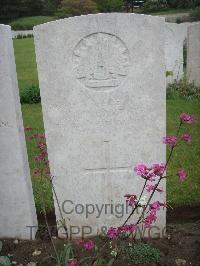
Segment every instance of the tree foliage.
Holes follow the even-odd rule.
[[[42,0],[43,4],[43,14],[46,15],[53,15],[57,9],[60,5],[61,4],[61,0]]]
[[[175,8],[179,7],[180,8],[189,8],[194,7],[200,5],[200,0],[167,0],[167,3],[169,7]]]
[[[115,12],[122,11],[124,5],[123,0],[95,0],[95,1],[97,4],[98,8],[100,12]]]
[[[72,14],[70,15],[77,15],[86,14],[95,13],[99,10],[97,10],[97,6],[95,2],[91,0],[63,0],[61,3],[62,8],[68,9],[68,12]]]
[[[5,22],[17,18],[25,16],[29,16],[42,15],[44,14],[49,15],[53,14],[56,10],[60,3],[60,0],[0,0],[0,20],[1,22]]]
[[[0,18],[2,22],[9,20],[10,18],[14,18],[19,17],[20,12],[20,8],[19,7],[21,3],[21,0],[0,0]]]

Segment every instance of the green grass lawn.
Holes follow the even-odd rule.
[[[182,145],[176,149],[174,154],[173,159],[170,164],[168,174],[172,175],[178,171],[176,170],[184,167],[188,175],[186,181],[180,184],[176,176],[170,177],[167,182],[167,198],[170,203],[175,206],[190,205],[196,205],[200,203],[200,189],[199,191],[200,183],[200,120],[197,124],[191,125],[184,125],[182,129],[181,133],[187,132],[191,134],[193,139],[191,145],[187,144]],[[167,100],[167,135],[173,135],[177,126],[177,120],[180,113],[185,112],[193,115],[199,118],[200,116],[200,102],[196,101],[189,101],[181,100],[175,99],[177,100]]]
[[[43,134],[44,132],[44,128],[43,121],[41,104],[23,104],[22,107],[22,112],[24,123],[24,127],[31,127],[34,129],[30,132],[27,132],[26,135],[29,164],[32,177],[33,190],[34,194],[37,211],[40,212],[42,209],[41,195],[40,193],[41,189],[42,189],[45,196],[45,201],[47,210],[49,211],[53,210],[53,201],[50,183],[48,179],[48,178],[43,177],[41,182],[40,177],[35,177],[33,174],[34,169],[38,168],[38,164],[32,159],[39,154],[38,147],[37,148],[38,143],[33,139],[34,140],[29,140],[29,137],[34,135],[35,134]],[[40,141],[43,142],[45,141]]]
[[[150,14],[155,15],[168,15],[175,14],[188,13],[192,10],[188,8],[187,9],[179,8],[167,8],[165,9],[160,11],[150,12]]]
[[[174,176],[167,179],[167,197],[168,201],[172,206],[195,205],[200,203],[200,180],[199,173],[200,175],[200,122],[196,123],[198,124],[185,126],[185,130],[182,132],[189,132],[193,137],[193,142],[190,146],[185,144],[177,148],[172,162],[169,167],[168,174]],[[37,84],[38,81],[36,67],[33,40],[32,38],[15,40],[14,44],[18,76],[20,88],[33,84]],[[178,99],[174,99],[172,100],[167,100],[167,135],[174,135],[178,121],[179,115],[182,112],[186,112],[200,118],[200,102],[196,101],[189,101]],[[41,105],[39,104],[23,104],[22,108],[24,123],[24,127],[33,127],[34,129],[33,133],[44,133]],[[48,211],[53,209],[53,204],[51,190],[48,180],[44,179],[42,186],[45,193]],[[31,173],[35,167],[33,160],[33,156],[37,155],[38,151],[36,145],[32,142],[27,141],[27,146]],[[37,210],[41,211],[41,200],[38,192],[41,184],[37,177],[32,177],[34,193],[36,202]],[[178,178],[176,175],[177,169],[184,167],[188,174],[187,180],[183,183],[179,183]]]
[[[9,23],[9,24],[12,28],[12,30],[32,30],[34,26],[48,22],[54,20],[54,18],[49,16],[33,16],[31,17],[25,17],[14,20]]]
[[[34,47],[33,38],[27,38],[23,39],[14,39],[14,44],[15,56],[18,79],[19,87],[21,89],[26,87],[29,86],[38,84],[37,67],[36,68],[35,52]]]

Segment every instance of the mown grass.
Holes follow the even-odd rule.
[[[44,175],[43,177],[33,175],[33,171],[38,167],[37,163],[33,160],[34,156],[37,156],[39,153],[38,147],[38,143],[37,143],[34,138],[33,140],[29,140],[30,136],[32,136],[35,134],[44,134],[44,128],[43,121],[41,104],[23,104],[22,107],[22,112],[24,123],[24,127],[30,127],[33,129],[31,132],[27,132],[26,135],[26,139],[28,155],[29,162],[32,179],[33,189],[36,207],[39,213],[42,209],[41,190],[41,188],[45,197],[44,201],[45,201],[47,211],[49,211],[49,212],[53,210],[53,201],[51,187],[48,177]],[[45,141],[40,141],[43,142]]]
[[[173,176],[168,179],[167,184],[167,196],[168,200],[173,206],[192,205],[196,205],[200,203],[200,189],[199,191],[200,183],[200,125],[199,120],[197,124],[191,125],[184,125],[181,131],[181,133],[189,132],[192,136],[193,140],[191,145],[187,144],[181,145],[175,149],[174,155],[171,162],[169,166],[168,174]],[[193,115],[199,118],[200,116],[200,101],[189,101],[177,99],[173,100],[167,100],[167,135],[173,135],[176,129],[178,121],[179,113],[185,112]],[[178,180],[174,175],[179,168],[184,168],[188,174],[186,181],[180,184]]]
[[[185,126],[185,130],[182,132],[189,132],[193,137],[193,143],[190,145],[183,144],[185,145],[178,147],[174,154],[173,160],[169,166],[168,175],[174,175],[167,180],[167,198],[169,203],[173,206],[196,205],[200,203],[200,180],[199,173],[200,175],[200,124],[199,121],[196,125]],[[38,81],[36,67],[33,40],[32,38],[28,39],[14,40],[15,48],[15,52],[18,76],[20,87],[32,84],[37,84]],[[173,135],[176,129],[178,123],[180,112],[186,112],[197,117],[200,117],[200,104],[197,100],[189,101],[176,98],[174,99],[167,100],[167,135]],[[24,104],[22,107],[23,118],[25,127],[33,127],[34,129],[33,133],[44,133],[44,129],[42,115],[41,104]],[[47,204],[47,210],[50,211],[53,209],[53,203],[51,189],[48,180],[44,178],[42,186]],[[41,212],[41,198],[39,193],[41,185],[41,183],[38,178],[32,176],[33,186],[37,210]],[[33,160],[33,157],[39,153],[35,143],[27,141],[27,146],[31,173],[35,167]],[[176,175],[177,169],[179,169],[184,167],[188,174],[186,182],[180,184]]]
[[[12,27],[12,30],[32,30],[34,26],[48,22],[54,20],[54,18],[49,16],[33,16],[29,17],[23,17],[12,21],[8,24]]]
[[[15,57],[17,72],[19,87],[21,89],[25,88],[25,87],[38,84],[37,65],[36,67],[35,50],[33,40],[33,38],[26,38],[24,39],[14,39],[14,43]]]
[[[184,13],[188,13],[192,10],[188,8],[182,9],[184,8],[167,8],[159,11],[151,12],[148,14],[157,15],[166,15],[177,14]]]

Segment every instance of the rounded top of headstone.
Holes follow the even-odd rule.
[[[149,19],[153,21],[157,21],[158,24],[161,21],[165,22],[165,18],[163,17],[149,15],[145,14],[127,13],[114,12],[112,13],[102,13],[83,15],[70,17],[56,20],[41,24],[33,27],[33,30],[36,31],[40,29],[45,28],[49,26],[58,25],[63,23],[67,23],[84,20],[87,19],[96,18],[94,19],[103,18],[107,20],[111,20],[115,17],[117,17],[123,21],[124,18],[139,18],[144,18]]]

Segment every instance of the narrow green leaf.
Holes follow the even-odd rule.
[[[107,266],[112,266],[114,262],[115,259],[113,258],[108,262]]]

